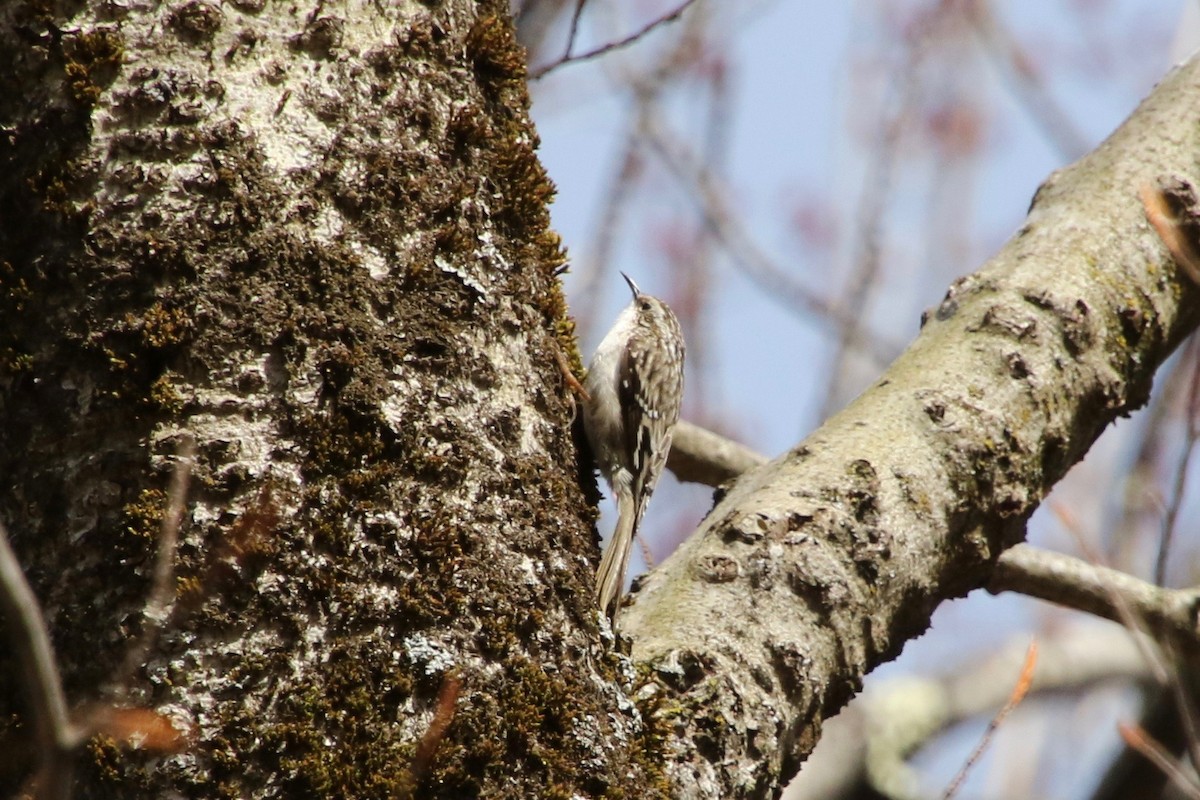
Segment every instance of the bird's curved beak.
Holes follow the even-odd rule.
[[[639,287],[637,285],[630,277],[621,271],[621,275],[629,286],[635,299],[642,294]]]

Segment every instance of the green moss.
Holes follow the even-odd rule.
[[[503,661],[503,676],[484,690],[474,691],[470,705],[460,703],[428,778],[418,787],[418,797],[456,798],[478,796],[492,772],[510,772],[515,764],[521,764],[526,790],[536,790],[539,797],[562,796],[562,792],[578,793],[578,763],[596,755],[585,751],[573,732],[579,715],[592,705],[591,698],[555,674],[549,674],[523,656],[515,655]]]
[[[668,704],[666,691],[660,691],[635,700],[643,723],[638,740],[632,750],[635,763],[640,769],[643,790],[634,795],[640,800],[648,800],[652,798],[667,798],[672,796],[671,787],[665,769],[668,757],[667,744],[672,734],[672,718],[683,712],[682,706]],[[647,665],[638,665],[638,686],[654,680],[652,671]]]
[[[131,327],[140,326],[144,345],[153,350],[163,350],[176,347],[187,341],[192,331],[192,322],[189,314],[184,308],[168,308],[160,301],[150,306],[143,314],[140,320],[127,315],[127,322]]]
[[[158,300],[143,309],[125,311],[117,320],[93,318],[89,324],[90,332],[79,342],[86,357],[97,359],[106,369],[109,380],[98,386],[96,394],[103,401],[121,404],[132,402],[144,409],[159,413],[172,414],[179,413],[185,404],[174,385],[182,376],[170,371],[167,366],[194,337],[194,324],[190,311],[167,300]]]
[[[175,381],[179,376],[169,372],[165,372],[150,386],[149,401],[152,406],[166,413],[174,415],[180,413],[185,405],[185,401],[176,388]]]
[[[513,294],[527,298],[537,308],[577,376],[582,374],[582,363],[558,275],[567,258],[560,238],[550,227],[549,206],[557,191],[536,154],[538,138],[527,117],[529,99],[525,79],[526,54],[514,35],[510,19],[482,12],[467,38],[466,45],[492,124],[465,124],[451,128],[454,143],[478,148],[503,201],[493,209],[493,218],[518,249],[517,261],[532,268],[531,276],[514,276]]]
[[[132,783],[128,780],[127,763],[131,754],[128,748],[124,748],[108,736],[99,734],[90,738],[86,745],[86,758],[78,759],[90,782],[95,788],[110,792],[115,791],[123,795],[132,792],[148,790],[148,781],[142,780]]]
[[[3,294],[3,298],[11,312],[20,313],[25,310],[26,302],[33,296],[25,276],[16,273],[11,263],[7,261],[0,261],[0,290]]]
[[[127,535],[135,539],[150,542],[157,541],[163,518],[168,502],[167,492],[157,488],[145,488],[139,492],[137,499],[123,507],[123,524]]]
[[[509,15],[492,14],[485,11],[476,20],[466,37],[466,53],[472,64],[479,82],[486,88],[498,95],[508,92],[526,93],[527,54],[516,38],[515,31]]]
[[[176,579],[176,596],[183,605],[190,606],[198,605],[206,593],[206,589],[201,579],[197,576],[181,576]]]
[[[379,643],[364,642],[357,645],[339,645],[319,672],[320,677],[301,692],[281,697],[276,719],[268,726],[251,717],[239,720],[232,737],[222,742],[221,751],[229,755],[216,762],[222,772],[239,770],[240,756],[252,754],[272,759],[271,772],[284,777],[280,787],[292,797],[372,798],[397,796],[405,784],[411,759],[411,744],[400,739],[399,729],[391,724],[395,709],[404,703],[410,687],[405,676],[398,674]],[[220,777],[233,790],[239,785],[236,776]]]
[[[117,75],[124,57],[124,42],[116,28],[96,28],[64,37],[63,42],[63,70],[70,96],[79,104],[90,108],[96,104],[105,88],[110,85]]]
[[[34,364],[33,355],[27,350],[28,346],[19,333],[21,327],[14,322],[23,318],[29,310],[29,303],[34,298],[30,285],[31,277],[18,272],[9,261],[0,261],[0,317],[9,322],[0,329],[0,371],[12,375],[30,371]]]

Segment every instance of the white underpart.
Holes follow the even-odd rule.
[[[611,328],[598,347],[588,370],[585,387],[591,399],[587,402],[584,420],[589,439],[597,450],[594,455],[603,474],[615,493],[623,489],[628,492],[632,477],[627,470],[621,468],[622,458],[620,453],[599,443],[619,443],[624,441],[623,428],[624,423],[620,410],[621,406],[618,395],[620,378],[619,371],[625,342],[630,338],[636,317],[636,307],[632,302],[619,315]]]

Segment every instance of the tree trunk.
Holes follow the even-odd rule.
[[[0,6],[0,218],[3,519],[50,622],[69,700],[150,706],[193,734],[183,753],[164,758],[97,736],[79,758],[79,797],[564,797],[656,785],[655,728],[618,691],[628,666],[602,643],[592,596],[595,488],[572,443],[573,404],[556,361],[575,348],[556,271],[564,260],[545,207],[554,190],[535,157],[523,62],[504,2],[376,3],[41,2]],[[199,448],[176,565],[177,592],[159,644],[129,681],[120,675],[129,640],[142,630],[170,464],[189,435]],[[4,654],[0,699],[10,744],[29,737],[11,656]],[[5,795],[27,776],[33,757],[5,763]]]

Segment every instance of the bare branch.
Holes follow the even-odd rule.
[[[1089,565],[1107,567],[1100,553],[1091,546],[1082,527],[1072,513],[1063,505],[1051,502],[1048,506],[1056,518],[1073,539]],[[1131,632],[1147,634],[1147,624],[1143,617],[1131,606],[1126,596],[1111,585],[1107,585],[1107,595],[1119,622]],[[1172,672],[1169,663],[1159,648],[1152,645],[1152,639],[1148,636],[1136,637],[1135,641],[1142,650],[1143,656],[1158,683],[1165,686],[1171,679]]]
[[[1187,734],[1186,740],[1192,748],[1194,763],[1200,763],[1200,724],[1196,719],[1189,693],[1183,683],[1183,674],[1180,669],[1175,654],[1177,649],[1191,650],[1194,646],[1188,641],[1180,642],[1178,648],[1170,638],[1159,635],[1156,640],[1144,639],[1138,636],[1135,640],[1143,650],[1143,657],[1160,685],[1168,686],[1175,698],[1183,727]],[[1108,595],[1123,626],[1131,631],[1144,632],[1148,626],[1147,621],[1122,593],[1109,586]],[[1091,547],[1074,517],[1061,505],[1051,503],[1051,509],[1072,535],[1086,558],[1094,565],[1103,565],[1102,556]]]
[[[648,667],[672,702],[706,711],[690,719],[677,719],[666,760],[674,780],[686,783],[694,796],[725,796],[782,785],[817,738],[822,720],[843,706],[868,671],[897,654],[905,640],[924,631],[937,604],[989,584],[998,556],[1022,539],[1026,521],[1046,494],[1114,419],[1146,403],[1155,371],[1200,322],[1196,286],[1169,263],[1139,204],[1136,189],[1156,175],[1178,174],[1194,165],[1200,132],[1186,113],[1200,98],[1199,58],[1170,73],[1119,130],[1082,161],[1053,175],[1040,189],[1025,225],[985,267],[954,285],[912,344],[876,383],[801,444],[730,486],[695,534],[643,580],[621,619],[635,660]],[[745,765],[731,776],[727,764]]]
[[[570,57],[577,37],[579,25],[586,2],[586,0],[576,0],[570,21],[567,42],[562,58],[566,59]]]
[[[684,0],[678,7],[664,15],[653,20],[638,30],[621,39],[592,49],[579,54],[571,55],[570,51],[574,36],[577,19],[572,20],[572,41],[568,48],[567,54],[552,62],[530,71],[529,80],[538,80],[550,72],[562,66],[592,59],[635,43],[659,27],[675,20],[697,0]]]
[[[1133,615],[1143,621],[1154,634],[1193,651],[1200,645],[1200,631],[1194,610],[1200,600],[1200,589],[1178,590],[1165,589],[1114,569],[1093,565],[1074,557],[1019,544],[1006,551],[998,561],[986,590],[996,594],[1007,591],[1014,591],[1125,624],[1120,604],[1125,604]]]
[[[183,745],[187,735],[162,716],[150,710],[97,705],[86,707],[73,716],[68,709],[49,633],[39,605],[8,542],[6,529],[0,524],[0,606],[9,622],[10,638],[21,663],[30,716],[35,732],[40,765],[29,786],[39,799],[62,800],[70,796],[74,752],[91,733],[101,731],[121,741],[136,737],[144,748],[160,751],[174,751]],[[190,436],[182,445],[169,490],[146,613],[147,625],[135,644],[130,645],[119,674],[119,686],[126,687],[136,667],[141,664],[166,619],[166,611],[174,594],[173,567],[180,526],[186,503],[187,484],[195,448]]]
[[[81,740],[81,732],[71,724],[50,636],[41,609],[9,543],[6,529],[0,525],[0,603],[8,623],[11,645],[21,664],[21,673],[37,744],[37,753],[41,762],[35,779],[37,796],[41,800],[62,800],[69,796],[73,771],[71,753]]]
[[[982,756],[1002,723],[1025,698],[1033,681],[1034,669],[1037,663],[1037,645],[1035,640],[1029,644],[1023,665],[1016,684],[1004,706],[994,715],[980,741],[942,795],[943,800],[949,800],[956,794],[972,768]]]
[[[1161,526],[1159,548],[1154,571],[1155,583],[1166,586],[1166,569],[1171,544],[1184,498],[1191,458],[1200,435],[1200,339],[1193,337],[1185,352],[1185,363],[1190,362],[1192,372],[1189,384],[1186,409],[1187,425],[1186,437],[1180,449]]]
[[[692,482],[716,487],[766,462],[766,458],[747,447],[689,422],[681,420],[675,429],[667,466],[681,482]]]
[[[154,571],[145,613],[145,626],[140,636],[127,650],[116,682],[118,686],[126,688],[156,642],[168,615],[168,609],[175,595],[174,566],[180,528],[186,505],[188,486],[195,450],[195,440],[189,434],[180,445],[167,497],[168,506],[165,510],[161,524]]]
[[[604,296],[605,283],[600,280],[607,272],[624,218],[631,206],[628,200],[636,189],[643,170],[644,157],[639,120],[670,86],[672,79],[688,73],[703,50],[701,46],[705,24],[705,15],[689,14],[682,22],[682,31],[664,51],[656,55],[654,64],[634,75],[619,69],[621,82],[631,94],[636,109],[621,135],[616,169],[610,170],[611,179],[604,191],[591,242],[582,259],[572,262],[571,269],[577,275],[579,295],[592,300],[573,309],[577,332],[581,339],[592,329],[595,315]]]

